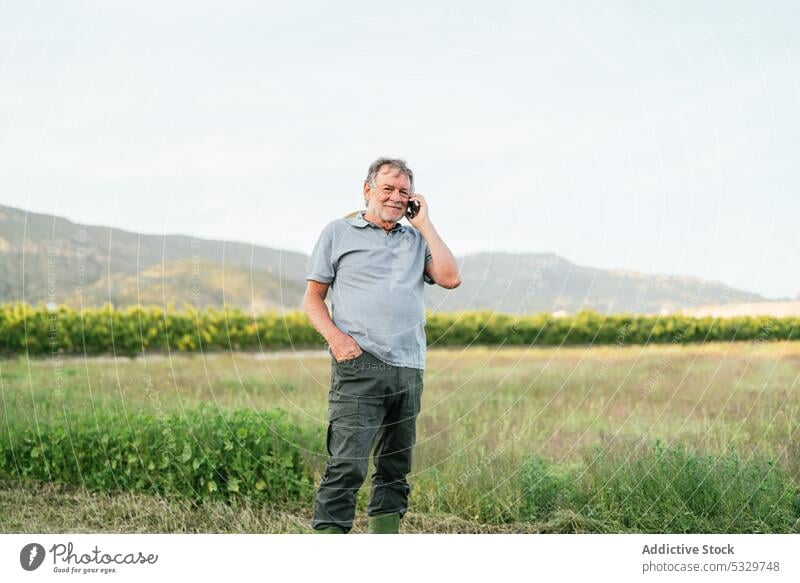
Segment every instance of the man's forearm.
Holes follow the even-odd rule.
[[[429,221],[419,227],[419,231],[423,236],[428,244],[429,249],[431,253],[433,266],[432,273],[433,279],[438,283],[444,283],[448,287],[455,287],[461,283],[460,275],[457,262],[453,254],[439,235],[432,223]]]
[[[310,294],[306,294],[304,301],[304,306],[307,316],[314,327],[326,340],[330,345],[337,336],[343,333],[333,322],[328,311],[328,309],[323,299],[316,295]]]

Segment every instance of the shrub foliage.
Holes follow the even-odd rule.
[[[135,355],[144,351],[172,351],[259,350],[324,347],[324,341],[302,312],[266,312],[254,314],[231,308],[198,310],[187,304],[182,309],[138,306],[117,310],[110,305],[77,311],[65,306],[49,309],[43,305],[36,307],[21,303],[0,304],[0,353],[40,355],[54,353]],[[519,316],[482,311],[449,313],[428,313],[426,331],[429,346],[506,345],[538,346],[671,343],[683,344],[719,341],[756,341],[797,340],[800,336],[800,318],[740,317],[721,319],[709,317],[697,318],[678,315],[656,316],[640,316],[625,314],[606,316],[588,310],[569,317],[555,317],[547,313]]]

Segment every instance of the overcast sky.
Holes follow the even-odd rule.
[[[585,266],[700,276],[775,298],[800,294],[800,156],[799,75],[800,11],[796,2],[464,2],[239,2],[5,2],[0,5],[0,201],[7,205],[65,216],[76,222],[106,225],[150,233],[180,233],[310,252],[323,225],[362,206],[361,186],[368,164],[379,155],[403,156],[415,171],[417,190],[428,198],[433,223],[457,255],[481,251],[552,252]]]

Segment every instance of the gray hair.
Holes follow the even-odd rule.
[[[374,188],[376,185],[376,178],[380,170],[384,165],[388,165],[397,169],[405,173],[409,179],[411,192],[414,193],[414,177],[413,172],[407,165],[404,159],[379,158],[370,165],[365,182]]]

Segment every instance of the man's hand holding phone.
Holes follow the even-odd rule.
[[[329,345],[334,358],[337,362],[341,362],[347,360],[355,358],[360,355],[363,351],[353,337],[342,332],[339,336],[338,334]]]
[[[414,193],[409,198],[406,217],[414,227],[418,228],[428,221],[428,206],[424,196],[418,193]]]

